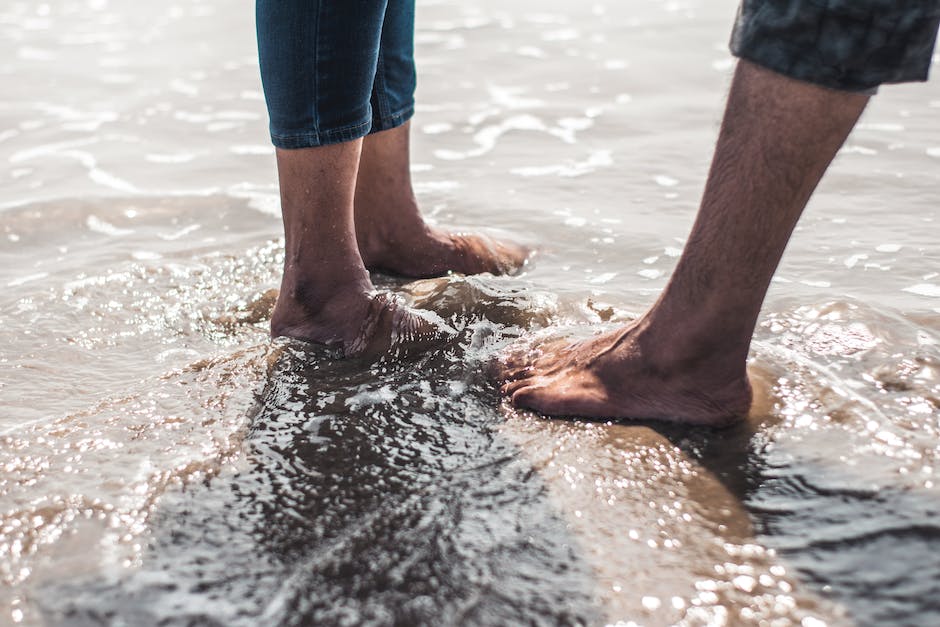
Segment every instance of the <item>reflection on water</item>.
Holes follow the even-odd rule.
[[[0,76],[17,88],[0,94],[0,373],[0,624],[130,625],[235,624],[931,624],[940,620],[938,458],[940,454],[940,256],[935,245],[939,93],[937,84],[884,88],[849,141],[804,217],[769,294],[752,352],[750,371],[760,393],[749,421],[725,431],[547,419],[507,408],[487,376],[487,363],[514,337],[551,326],[576,338],[630,319],[649,305],[675,265],[701,189],[731,62],[724,46],[735,2],[612,2],[420,3],[418,44],[421,79],[413,171],[426,213],[440,223],[501,228],[536,238],[544,247],[526,276],[378,282],[449,321],[459,335],[433,351],[370,363],[336,361],[312,347],[267,342],[266,327],[283,253],[272,161],[258,85],[250,11],[228,0],[145,5],[124,0],[66,1],[54,4],[11,1],[0,8]]]

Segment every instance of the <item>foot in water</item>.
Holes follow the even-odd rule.
[[[744,364],[721,363],[721,356],[686,358],[665,363],[654,357],[667,354],[662,345],[651,342],[645,337],[642,322],[579,342],[556,340],[512,348],[498,366],[503,383],[502,392],[510,397],[513,405],[550,415],[612,419],[651,419],[699,425],[719,426],[729,424],[746,416],[753,398]]]
[[[374,358],[395,349],[410,349],[423,348],[447,340],[454,332],[434,313],[410,308],[391,295],[360,290],[337,292],[327,301],[314,306],[302,299],[296,290],[282,290],[272,315],[271,337],[287,337],[322,344],[339,349],[344,357],[359,357]]]

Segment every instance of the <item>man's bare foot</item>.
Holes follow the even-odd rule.
[[[507,240],[498,240],[483,234],[467,233],[452,233],[419,223],[407,232],[403,229],[383,228],[373,224],[369,226],[357,225],[357,239],[363,260],[367,268],[413,278],[427,278],[446,275],[451,272],[470,275],[488,272],[494,274],[511,274],[522,268],[531,252],[527,247]]]
[[[503,393],[510,396],[514,406],[532,409],[542,414],[615,419],[652,419],[701,425],[725,425],[747,415],[752,396],[744,364],[721,364],[721,355],[677,361],[671,364],[656,363],[655,356],[665,354],[666,350],[645,338],[642,319],[635,325],[579,342],[553,341],[511,351],[502,363]]]
[[[282,290],[272,315],[271,328],[272,337],[288,337],[322,344],[340,349],[344,357],[376,357],[394,348],[420,348],[447,338],[452,331],[433,313],[409,308],[391,296],[353,288],[336,292],[325,302],[304,299],[302,293],[295,290]]]

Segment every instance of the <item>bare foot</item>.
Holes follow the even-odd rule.
[[[498,240],[483,234],[467,233],[451,233],[422,224],[415,227],[411,233],[397,234],[386,232],[380,234],[363,232],[364,228],[360,227],[357,232],[361,255],[367,268],[413,278],[427,278],[446,275],[451,272],[470,275],[488,272],[494,274],[512,274],[523,266],[532,251],[526,247],[510,241]]]
[[[483,235],[457,232],[453,233],[431,227],[425,222],[413,190],[410,169],[410,122],[396,128],[368,135],[363,141],[356,180],[354,211],[356,238],[362,259],[368,269],[384,271],[413,278],[428,278],[446,275],[450,272],[465,274],[491,273],[508,274],[521,268],[530,252],[526,247],[512,242],[499,240]]]
[[[502,362],[503,393],[510,396],[513,405],[532,409],[542,414],[615,419],[652,419],[701,425],[721,425],[728,424],[747,415],[752,395],[743,363],[729,366],[718,363],[721,356],[674,363],[668,366],[655,363],[653,357],[664,352],[644,339],[641,321],[632,326],[579,342],[551,341],[524,348],[518,347],[507,355]]]
[[[376,357],[395,348],[425,348],[430,344],[440,342],[454,333],[435,313],[409,308],[390,295],[350,290],[336,293],[327,301],[313,306],[287,297],[279,298],[272,316],[271,328],[272,337],[288,337],[322,344],[340,349],[344,357]]]

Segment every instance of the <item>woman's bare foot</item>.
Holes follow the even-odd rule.
[[[325,301],[310,301],[298,299],[298,291],[282,290],[272,316],[271,328],[273,337],[286,337],[319,343],[340,349],[344,357],[376,357],[394,348],[421,348],[446,338],[453,332],[433,313],[409,308],[389,294],[372,293],[354,288],[335,292]]]
[[[646,338],[643,320],[632,326],[579,342],[556,340],[513,350],[502,362],[503,393],[509,395],[514,406],[529,408],[542,414],[615,419],[652,419],[701,425],[725,425],[747,415],[752,396],[744,364],[723,364],[719,355],[677,360],[670,364],[656,362],[655,357],[670,352]]]
[[[394,129],[371,134],[364,139],[356,183],[354,206],[355,230],[360,253],[366,268],[414,278],[431,278],[449,273],[474,274],[489,272],[495,274],[508,274],[520,269],[531,252],[528,248],[513,242],[473,233],[449,232],[429,226],[424,220],[413,191],[410,169],[410,122]]]
[[[367,268],[413,278],[427,278],[446,275],[451,272],[462,274],[478,274],[488,272],[494,274],[511,274],[522,268],[531,252],[527,247],[510,241],[498,240],[483,234],[467,233],[452,233],[430,227],[417,217],[410,226],[398,224],[398,228],[357,221],[357,239],[363,260]]]

